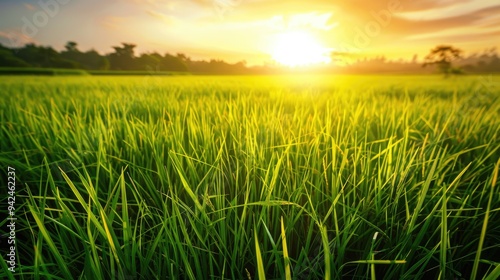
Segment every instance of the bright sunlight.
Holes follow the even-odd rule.
[[[331,50],[322,46],[311,34],[303,31],[294,31],[292,32],[287,32],[279,34],[276,38],[271,53],[273,59],[281,64],[292,67],[301,66],[331,62],[330,54]]]

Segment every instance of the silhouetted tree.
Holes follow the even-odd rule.
[[[139,68],[134,65],[134,59],[135,57],[134,52],[135,44],[122,43],[122,47],[114,46],[115,52],[110,54],[109,53],[109,58],[111,69],[116,70],[133,70]]]
[[[160,62],[162,58],[160,54],[155,53],[151,53],[153,54],[142,54],[137,58],[136,59],[136,64],[138,68],[137,70],[146,70],[152,72],[159,71],[160,67]]]
[[[85,69],[96,70],[108,70],[110,67],[110,63],[107,57],[101,55],[96,51],[93,49],[90,50],[84,53],[84,58],[85,56],[86,63],[81,63],[87,68]]]
[[[438,67],[439,71],[443,73],[447,76],[449,74],[458,73],[459,69],[452,68],[452,61],[461,58],[462,50],[446,45],[440,45],[431,50],[429,54],[425,58],[424,62],[423,67],[430,65],[435,65]]]
[[[68,41],[66,45],[65,46],[66,50],[69,52],[79,52],[77,48],[77,43],[72,41]]]
[[[61,56],[65,59],[73,61],[79,64],[79,68],[90,70],[105,70],[109,69],[109,63],[108,59],[100,54],[94,50],[90,50],[86,52],[81,52],[78,48],[76,42],[68,41],[65,46],[65,51],[61,51]]]
[[[84,60],[81,53],[78,49],[77,47],[77,43],[72,41],[70,41],[66,43],[65,47],[65,51],[63,51],[61,52],[61,56],[65,59],[71,60],[76,62],[80,64]],[[80,66],[80,68],[82,68],[81,65]]]
[[[185,63],[189,63],[191,60],[188,56],[182,53],[178,53],[177,52],[176,57]]]
[[[175,56],[168,53],[165,53],[162,60],[162,70],[169,71],[178,71],[183,72],[188,70],[187,66],[185,62],[182,57],[183,56],[179,57],[179,55]]]

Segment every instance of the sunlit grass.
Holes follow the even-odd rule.
[[[462,279],[493,279],[500,274],[500,199],[497,186],[500,149],[500,89],[493,78],[486,86],[479,77],[443,78],[430,76],[364,76],[172,77],[139,77],[0,77],[1,166],[15,166],[17,179],[18,254],[20,265],[16,277],[23,279],[128,279],[265,279]]]

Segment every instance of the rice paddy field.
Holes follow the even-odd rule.
[[[0,104],[2,185],[7,186],[7,172],[15,168],[16,268],[13,274],[2,261],[1,279],[35,279],[492,279],[500,278],[500,193],[497,179],[500,165],[500,76],[464,76],[445,79],[440,76],[150,76],[0,77]],[[8,209],[6,186],[0,197],[2,212]],[[1,220],[2,237],[8,235],[7,220]],[[6,261],[8,250],[1,253]]]

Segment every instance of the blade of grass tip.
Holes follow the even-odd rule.
[[[483,225],[479,241],[477,252],[475,258],[473,267],[471,275],[472,280],[476,279],[481,253],[483,246],[487,228],[491,205],[494,192],[494,188],[496,184],[498,176],[498,172],[500,167],[500,159],[499,159],[496,164],[493,174],[492,182],[491,184],[490,193],[487,205],[487,208],[485,213]]]
[[[292,278],[291,276],[290,263],[287,246],[286,237],[285,227],[284,226],[283,218],[281,215],[281,229],[282,237],[283,251],[285,270],[285,279],[287,280],[291,280]]]
[[[375,242],[377,238],[378,234],[378,232],[375,232],[375,233],[372,240],[371,253],[371,258],[373,262],[375,260],[374,246],[375,248]],[[375,264],[373,263],[370,265],[371,275],[371,279],[374,280],[376,279],[375,266]]]
[[[115,239],[110,230],[108,224],[108,220],[105,215],[104,211],[102,211],[100,212],[103,223],[104,228],[106,233],[106,237],[111,250],[115,260],[119,268],[121,268],[121,264],[119,256],[118,257],[117,247],[115,244]]]
[[[34,250],[34,268],[35,266],[34,273],[34,278],[35,280],[39,280],[40,278],[40,269],[44,269],[42,268],[44,267],[39,264],[44,262],[43,261],[43,260],[40,248],[42,248],[42,238],[37,238],[36,245],[35,243]]]
[[[264,280],[266,279],[265,274],[263,262],[259,245],[257,234],[257,230],[255,228],[254,230],[254,234],[255,246],[257,262],[258,277],[260,280]]]
[[[173,163],[173,165],[175,169],[176,170],[183,187],[186,191],[195,204],[196,208],[201,212],[199,213],[204,213],[204,210],[197,197],[186,179],[186,176],[184,176],[184,173],[178,162],[178,160],[177,155],[176,157],[174,153],[169,152],[169,156]]]
[[[122,168],[121,174],[119,178],[121,191],[122,209],[122,218],[123,240],[123,244],[125,245],[124,252],[127,257],[131,257],[130,247],[130,243],[132,234],[130,226],[129,216],[128,209],[128,202],[127,193],[124,175],[124,171]],[[116,205],[114,205],[115,207],[114,208],[116,209]]]
[[[94,277],[101,276],[103,276],[99,259],[100,256],[97,251],[97,246],[95,243],[96,238],[95,238],[93,233],[92,232],[92,226],[91,228],[92,222],[89,215],[88,217],[87,215],[87,226],[86,224],[89,246],[86,248],[90,248],[89,252],[87,251],[88,262]]]
[[[324,250],[325,270],[325,278],[323,279],[327,280],[331,279],[331,273],[330,254],[329,243],[328,239],[326,226],[322,226],[321,229],[321,235],[323,243]]]

